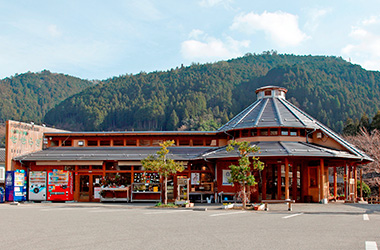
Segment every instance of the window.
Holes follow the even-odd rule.
[[[305,137],[306,135],[306,131],[303,129],[301,129],[300,132],[300,136],[301,136]]]
[[[298,134],[296,129],[291,129],[290,131],[290,135],[293,136],[297,136],[297,134]]]
[[[289,134],[289,133],[288,129],[281,129],[281,135],[284,136],[288,136]]]
[[[59,146],[59,141],[57,140],[52,140],[50,144],[52,147],[55,146]]]
[[[103,168],[103,166],[101,165],[94,165],[93,167],[92,165],[92,170],[102,170]]]
[[[114,140],[113,143],[114,146],[124,146],[124,140]]]
[[[126,145],[129,146],[136,146],[137,145],[137,141],[134,139],[130,139],[126,140]]]
[[[271,96],[272,95],[272,91],[270,90],[266,90],[264,94],[266,96]]]
[[[117,166],[117,162],[107,162],[106,165],[106,170],[118,170]]]
[[[140,145],[141,146],[150,146],[150,140],[145,140],[142,139],[139,141]]]
[[[110,141],[108,140],[101,140],[100,142],[100,146],[110,146]]]
[[[119,170],[124,171],[130,171],[132,167],[130,166],[118,166],[119,168]]]
[[[78,166],[78,170],[88,170],[89,168],[89,166],[85,165],[87,166]]]
[[[183,140],[179,140],[179,146],[189,146],[190,144],[190,140],[185,140],[187,139]]]
[[[205,140],[206,146],[209,146],[216,145],[216,141],[214,140],[207,139]]]
[[[72,141],[70,140],[66,140],[62,142],[62,146],[72,146]]]
[[[273,136],[277,136],[278,134],[278,129],[270,129],[270,135]]]
[[[98,146],[98,144],[97,140],[88,140],[87,145],[90,146]]]
[[[203,140],[201,139],[194,139],[193,141],[193,145],[196,146],[203,146]]]
[[[163,140],[152,140],[152,146],[159,146],[160,143],[163,143]]]
[[[268,130],[266,129],[261,129],[260,132],[260,136],[268,136]]]
[[[253,136],[257,136],[257,129],[253,129],[251,132],[252,137]]]
[[[242,130],[242,137],[248,137],[249,135],[249,130]]]

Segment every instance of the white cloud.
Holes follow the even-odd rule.
[[[379,23],[380,20],[379,17],[375,16],[373,16],[369,17],[369,18],[362,21],[361,23],[366,26],[369,25],[370,25],[374,24]]]
[[[305,29],[312,31],[318,30],[317,29],[318,27],[322,18],[332,11],[331,7],[327,9],[310,9],[308,12],[308,20],[305,24]]]
[[[233,24],[231,25],[231,29],[240,31],[248,34],[252,34],[258,31],[264,31],[268,39],[272,40],[276,44],[281,47],[296,46],[308,38],[308,36],[299,29],[298,22],[298,17],[294,15],[280,11],[270,13],[266,11],[260,15],[252,12],[247,14],[242,14],[234,18]]]
[[[47,29],[49,34],[50,34],[51,37],[59,37],[61,36],[61,32],[58,30],[57,26],[52,24],[53,25],[49,25]]]
[[[200,6],[205,7],[213,7],[217,5],[221,5],[228,6],[231,2],[231,0],[202,0],[199,2]]]
[[[190,39],[182,42],[181,47],[181,52],[183,57],[188,60],[198,60],[203,62],[208,61],[226,59],[234,57],[240,56],[245,53],[242,50],[249,47],[250,42],[245,40],[243,41],[239,41],[235,40],[230,37],[226,37],[224,41],[209,36],[200,30],[194,30],[189,34]]]
[[[380,29],[380,21],[379,17],[371,17],[363,21],[357,26],[352,27],[351,32],[349,36],[354,40],[342,48],[342,52],[344,56],[351,58],[354,63],[358,63],[368,70],[380,70],[380,35],[375,31]]]

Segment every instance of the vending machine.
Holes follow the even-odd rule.
[[[50,201],[68,201],[73,200],[73,179],[72,172],[60,170],[55,170],[51,171],[48,171],[47,194],[47,200]]]
[[[6,171],[5,183],[6,187],[5,192],[5,200],[8,201],[25,201],[26,199],[26,193],[25,195],[26,187],[26,183],[25,181],[26,175],[24,170],[17,170],[13,171]]]
[[[46,199],[46,179],[47,175],[45,171],[30,171],[29,174],[29,186],[28,199],[31,201],[45,201]]]

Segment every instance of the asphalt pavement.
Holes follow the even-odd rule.
[[[166,209],[154,208],[152,203],[27,203],[16,205],[5,204],[0,204],[0,249],[7,249],[357,249],[377,249],[380,244],[380,205],[331,203],[327,204],[295,204],[292,211],[288,211],[285,204],[269,204],[269,211],[238,210],[240,209],[222,210],[220,204],[195,204],[195,209]]]

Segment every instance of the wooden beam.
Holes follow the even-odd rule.
[[[354,201],[358,200],[357,199],[358,194],[357,191],[357,167],[355,164],[353,168],[354,168]]]
[[[293,200],[297,201],[297,187],[298,175],[297,168],[298,168],[296,164],[293,163],[292,170],[292,181],[293,179],[292,186],[292,198]]]
[[[266,179],[267,171],[267,166],[265,166],[262,172],[262,200],[266,200],[267,198],[266,199],[267,187],[267,177]]]
[[[281,190],[282,185],[281,176],[281,169],[282,169],[280,164],[278,165],[277,166],[277,199],[280,200],[282,195]]]
[[[325,199],[324,181],[324,160],[322,159],[320,159],[320,169],[319,167],[320,171],[319,181],[320,201],[321,199]]]
[[[336,165],[334,168],[334,177],[333,175],[334,181],[334,198],[337,199],[337,174]]]
[[[348,196],[347,187],[347,165],[345,165],[344,168],[344,192],[345,198],[346,200]]]
[[[360,198],[364,197],[363,196],[363,170],[364,169],[360,168]]]
[[[285,158],[285,199],[289,199],[289,163],[287,158]]]

